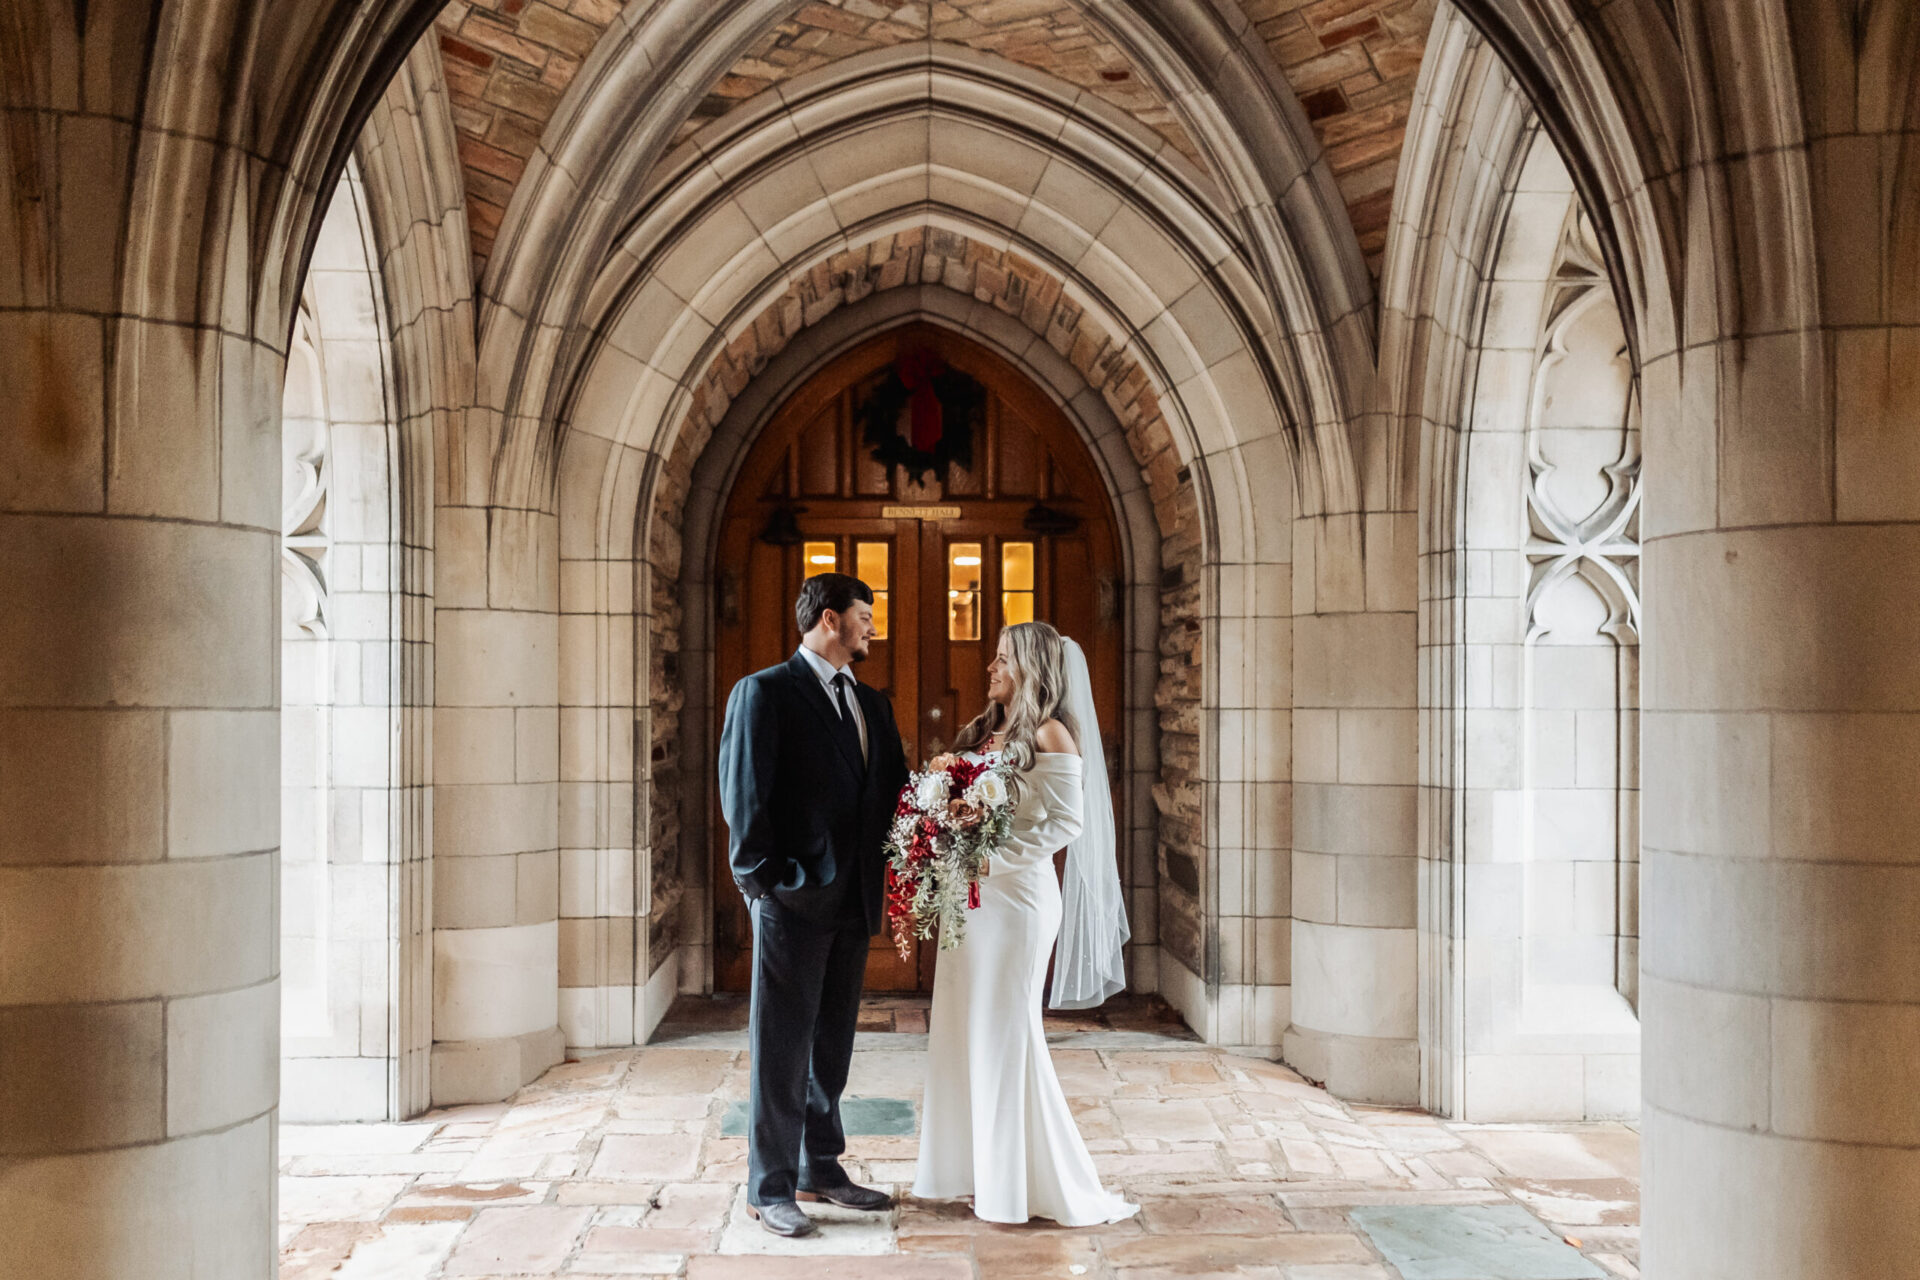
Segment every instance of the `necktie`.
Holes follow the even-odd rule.
[[[852,680],[846,673],[839,673],[833,680],[839,717],[839,730],[848,746],[852,748],[855,758],[864,762],[864,753],[862,749],[858,724],[854,719],[853,696],[851,688]]]

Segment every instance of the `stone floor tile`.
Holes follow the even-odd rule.
[[[972,1262],[963,1258],[898,1254],[876,1257],[851,1257],[835,1260],[829,1273],[815,1257],[692,1257],[688,1261],[687,1280],[976,1280]]]
[[[1572,1226],[1588,1226],[1637,1224],[1639,1220],[1639,1197],[1637,1184],[1625,1178],[1549,1181],[1525,1179],[1502,1179],[1497,1184],[1539,1217],[1550,1223]]]
[[[682,1275],[687,1264],[687,1256],[680,1254],[628,1254],[616,1259],[597,1258],[591,1261],[593,1265],[610,1265],[609,1269],[598,1272],[589,1272],[581,1269],[590,1263],[582,1259],[574,1259],[563,1274],[567,1280],[624,1280],[636,1276],[659,1277],[677,1277]]]
[[[713,1230],[639,1227],[594,1227],[589,1229],[581,1246],[576,1261],[579,1270],[617,1273],[624,1268],[621,1259],[631,1256],[656,1256],[675,1255],[683,1259],[691,1253],[709,1251],[713,1241]]]
[[[1605,1273],[1516,1204],[1480,1206],[1444,1206],[1426,1205],[1368,1206],[1355,1209],[1351,1216],[1405,1280],[1605,1280]]]
[[[451,1175],[460,1171],[471,1157],[466,1153],[438,1153],[422,1150],[408,1153],[374,1154],[344,1152],[297,1156],[282,1162],[281,1174],[299,1177],[318,1176],[372,1177],[386,1176],[403,1177],[427,1174]]]
[[[1278,1235],[1149,1235],[1104,1243],[1103,1255],[1115,1268],[1162,1267],[1199,1274],[1236,1267],[1278,1267],[1296,1263],[1371,1262],[1376,1257],[1356,1233],[1295,1233]]]
[[[659,1185],[640,1182],[612,1182],[578,1181],[563,1183],[557,1189],[555,1202],[562,1205],[649,1205],[657,1193]]]
[[[983,1234],[973,1238],[973,1255],[986,1275],[1014,1280],[1013,1272],[1042,1272],[1048,1275],[1068,1275],[1075,1266],[1094,1267],[1098,1265],[1100,1246],[1108,1238],[1103,1230],[1073,1229],[1054,1229],[1050,1225],[1044,1229],[1005,1233]]]
[[[1289,1206],[1287,1212],[1296,1229],[1304,1232],[1317,1233],[1351,1233],[1355,1228],[1343,1209],[1335,1207],[1297,1207]]]
[[[330,1154],[395,1154],[415,1151],[435,1134],[439,1126],[428,1121],[395,1124],[380,1123],[335,1125],[285,1124],[280,1127],[279,1156],[283,1161],[294,1156]]]
[[[702,1093],[711,1095],[717,1091],[733,1064],[735,1053],[724,1051],[662,1048],[649,1052],[644,1071],[631,1074],[624,1087],[626,1092],[647,1095]]]
[[[591,1220],[592,1210],[585,1207],[542,1206],[482,1209],[460,1237],[443,1273],[446,1277],[472,1277],[532,1273],[556,1273]]]
[[[408,1185],[409,1179],[401,1176],[364,1176],[324,1175],[284,1177],[280,1180],[280,1216],[283,1221],[306,1223],[317,1222],[376,1221]]]
[[[443,1183],[424,1179],[416,1182],[395,1204],[403,1206],[459,1204],[476,1207],[543,1203],[547,1198],[549,1184],[541,1181],[513,1182]]]
[[[1634,1177],[1638,1175],[1639,1137],[1623,1126],[1609,1125],[1576,1130],[1464,1127],[1462,1136],[1509,1176],[1546,1180],[1593,1179]]]
[[[615,1105],[616,1115],[622,1119],[637,1120],[695,1120],[707,1118],[714,1108],[716,1100],[712,1093],[698,1094],[625,1094],[620,1096]]]
[[[663,1187],[646,1216],[645,1225],[651,1228],[668,1228],[716,1231],[725,1225],[734,1200],[734,1191],[722,1185],[707,1183],[681,1183]]]
[[[469,1206],[455,1205],[408,1205],[389,1210],[382,1221],[388,1223],[462,1222],[469,1221],[477,1210]]]
[[[615,1180],[624,1179],[655,1182],[691,1180],[699,1167],[700,1143],[695,1135],[682,1134],[647,1136],[613,1134],[603,1138],[590,1166],[589,1175],[596,1179]]]
[[[964,1232],[919,1234],[899,1231],[896,1227],[896,1243],[901,1252],[939,1254],[950,1253],[971,1255],[973,1236]]]
[[[334,1276],[334,1280],[423,1280],[434,1273],[449,1253],[466,1224],[459,1223],[383,1225],[379,1234],[360,1241]]]
[[[1143,1197],[1141,1217],[1147,1232],[1167,1234],[1247,1234],[1292,1232],[1294,1226],[1271,1194],[1259,1197],[1189,1196],[1148,1200]]]
[[[279,1280],[314,1280],[333,1275],[355,1246],[365,1239],[380,1234],[381,1226],[372,1222],[324,1222],[300,1227],[282,1246]]]
[[[1191,1174],[1219,1175],[1224,1169],[1218,1153],[1213,1151],[1178,1153],[1138,1153],[1094,1154],[1096,1170],[1106,1179],[1120,1179],[1138,1175]]]
[[[1191,1098],[1145,1100],[1141,1098],[1116,1098],[1110,1105],[1121,1130],[1130,1139],[1155,1138],[1164,1142],[1207,1142],[1212,1145],[1227,1140],[1205,1102]]]
[[[1631,1280],[1637,1261],[1637,1134],[1624,1125],[1470,1126],[1394,1109],[1346,1106],[1278,1065],[1239,1057],[1168,1034],[1130,1003],[1048,1023],[1057,1069],[1078,1123],[1110,1187],[1144,1206],[1138,1218],[1096,1229],[980,1223],[965,1202],[924,1203],[907,1195],[892,1213],[868,1216],[812,1205],[824,1228],[811,1242],[783,1242],[744,1218],[745,1141],[717,1136],[729,1102],[746,1096],[745,1001],[693,1000],[677,1005],[655,1046],[578,1055],[502,1105],[448,1108],[403,1126],[288,1126],[282,1184],[284,1280],[343,1274],[350,1280],[605,1280],[617,1276],[835,1280],[1011,1280],[1063,1276],[1094,1280],[1172,1280],[1214,1275],[1242,1280],[1396,1280],[1348,1216],[1359,1206],[1501,1205],[1570,1238],[1606,1275]],[[924,1035],[911,1028],[926,1001],[886,997],[893,1032],[863,1032],[855,1051],[849,1099],[891,1099],[916,1113],[925,1070]],[[896,1135],[853,1136],[845,1161],[855,1178],[903,1193],[911,1183],[919,1142],[908,1124]],[[561,1242],[519,1239],[520,1258],[506,1259],[501,1214],[565,1215]]]
[[[1465,1149],[1448,1151],[1437,1151],[1428,1156],[1429,1163],[1444,1176],[1452,1178],[1457,1182],[1465,1177],[1476,1177],[1491,1183],[1492,1179],[1502,1176],[1502,1169],[1477,1150]]]
[[[1348,1208],[1364,1205],[1464,1205],[1510,1203],[1498,1190],[1477,1191],[1464,1189],[1437,1191],[1415,1190],[1403,1188],[1348,1184],[1343,1187],[1297,1191],[1284,1188],[1277,1195],[1290,1210],[1312,1207]]]

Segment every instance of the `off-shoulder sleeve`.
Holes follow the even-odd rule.
[[[1014,829],[991,858],[989,874],[1021,870],[1049,859],[1082,832],[1084,821],[1084,806],[1080,759],[1077,755],[1048,753],[1037,757],[1036,764],[1021,781],[1030,794],[1023,797]]]

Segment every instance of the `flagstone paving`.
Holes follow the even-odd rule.
[[[1626,1125],[1478,1126],[1447,1123],[1420,1113],[1343,1104],[1278,1064],[1200,1046],[1158,1001],[1131,1000],[1099,1012],[1047,1020],[1058,1071],[1102,1176],[1144,1209],[1136,1220],[1095,1229],[980,1224],[963,1204],[904,1200],[891,1212],[872,1216],[809,1204],[822,1230],[808,1241],[776,1240],[744,1215],[745,1141],[722,1133],[730,1107],[747,1093],[742,1003],[685,1000],[649,1047],[590,1054],[557,1067],[504,1104],[443,1109],[404,1124],[283,1126],[281,1133],[282,1280],[518,1280],[653,1276],[706,1280],[1169,1280],[1213,1276],[1258,1280],[1404,1280],[1445,1272],[1449,1240],[1518,1276],[1540,1256],[1586,1259],[1604,1277],[1637,1277],[1639,1135]],[[849,1164],[859,1180],[906,1192],[918,1140],[897,1118],[918,1112],[924,1046],[924,1001],[871,1001],[848,1088],[881,1132],[850,1136]],[[1409,1215],[1382,1209],[1443,1207]]]

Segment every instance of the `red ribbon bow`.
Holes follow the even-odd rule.
[[[917,350],[903,353],[897,361],[897,372],[909,395],[910,428],[909,437],[912,448],[922,452],[931,452],[944,436],[943,411],[934,386],[935,379],[945,371],[945,365],[938,356],[929,351]]]

